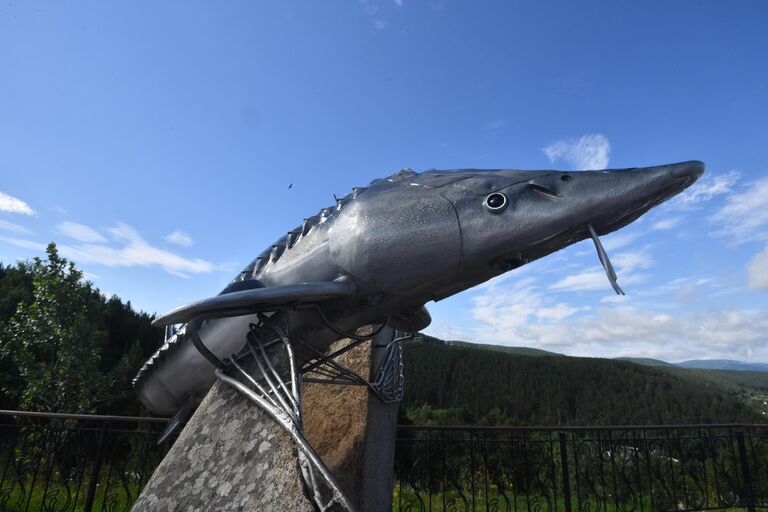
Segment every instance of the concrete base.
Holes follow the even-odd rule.
[[[146,486],[134,506],[134,511],[188,511],[207,510],[308,512],[312,509],[301,488],[295,445],[288,435],[265,413],[231,388],[216,382]],[[343,490],[361,512],[391,511],[392,482],[397,404],[383,405],[365,387],[307,383],[303,391],[305,435],[337,479]],[[373,343],[366,342],[343,355],[340,361],[367,378],[383,357],[382,349],[374,348],[391,340],[394,332],[385,329]]]

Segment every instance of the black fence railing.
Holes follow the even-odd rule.
[[[645,512],[691,510],[768,509],[768,425],[688,425],[680,426],[550,428],[398,426],[393,511],[402,512],[450,511],[521,512]],[[0,511],[128,511],[170,444],[156,445],[166,419],[31,413],[0,410]]]
[[[398,430],[394,511],[420,511],[633,512],[743,509],[752,510],[768,508],[768,425],[687,425],[681,426],[546,428],[460,427],[423,427],[401,426]]]
[[[34,413],[15,411],[0,411],[0,511],[55,511],[59,512],[128,511],[167,450],[167,446],[157,446],[157,439],[167,420],[151,418]]]

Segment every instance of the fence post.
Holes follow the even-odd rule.
[[[569,472],[567,448],[567,440],[565,432],[558,432],[561,464],[562,477],[563,493],[565,512],[571,512],[571,500],[569,476]]]
[[[751,475],[747,458],[747,453],[745,443],[744,434],[742,430],[738,430],[736,433],[741,468],[744,481],[744,494],[747,502],[746,504],[749,512],[755,512],[755,507]]]
[[[90,479],[84,508],[84,512],[92,512],[100,471],[106,449],[106,435],[108,424],[105,420],[100,430],[97,448],[97,454]]]

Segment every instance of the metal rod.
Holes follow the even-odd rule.
[[[298,447],[321,474],[332,491],[334,500],[343,506],[350,512],[356,512],[356,510],[345,496],[337,482],[320,458],[299,432],[294,423],[284,414],[282,415],[268,404],[268,403],[249,388],[238,381],[226,375],[220,370],[216,370],[216,376],[223,382],[233,387],[259,406],[279,423],[280,423],[292,438]]]
[[[100,415],[80,414],[58,413],[28,411],[6,410],[0,410],[0,416],[30,417],[33,418],[53,418],[83,420],[106,421],[131,422],[140,422],[167,423],[170,418],[162,417],[117,416],[111,415]]]

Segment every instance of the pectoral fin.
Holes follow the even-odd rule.
[[[198,316],[214,317],[219,316],[233,316],[254,313],[260,311],[268,311],[272,308],[299,303],[316,302],[329,299],[351,297],[354,293],[354,288],[351,282],[344,279],[327,282],[314,282],[272,287],[263,287],[229,292],[213,297],[182,306],[162,315],[153,321],[153,326],[160,326],[187,322],[192,318]]]

